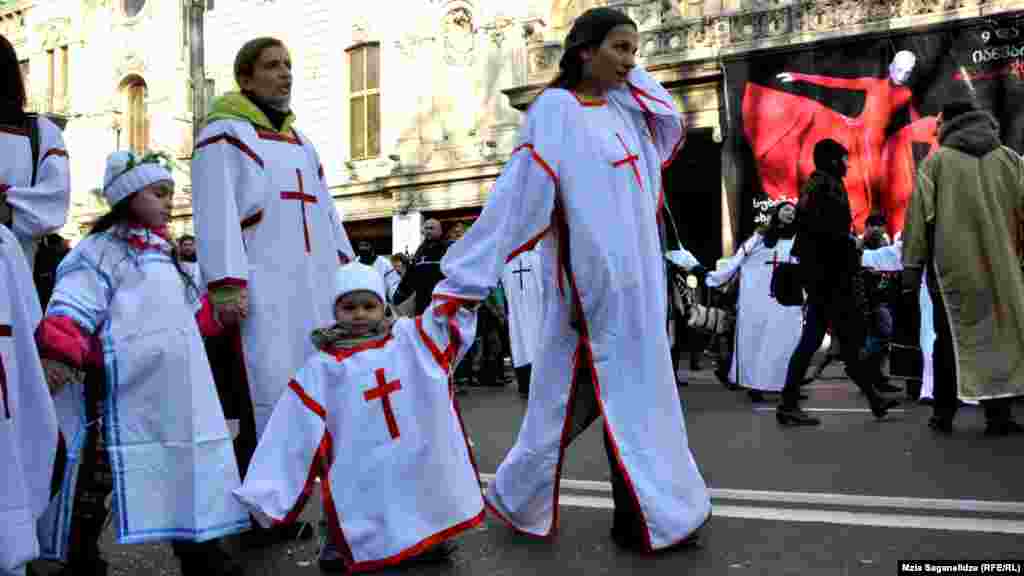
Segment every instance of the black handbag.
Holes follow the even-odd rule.
[[[804,302],[803,285],[798,263],[778,263],[773,270],[770,287],[770,295],[782,306],[802,306]]]

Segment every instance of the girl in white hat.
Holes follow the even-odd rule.
[[[129,152],[117,152],[108,157],[103,192],[111,208],[61,263],[53,295],[36,337],[55,401],[66,453],[62,483],[40,524],[43,557],[68,561],[65,573],[106,574],[96,543],[106,518],[102,481],[112,485],[114,523],[120,544],[169,540],[185,574],[242,575],[241,567],[222,550],[215,539],[250,527],[247,513],[230,494],[240,483],[231,441],[214,385],[199,330],[213,334],[220,328],[178,260],[166,228],[171,213],[173,183],[166,159],[157,155],[138,156]],[[84,369],[101,377],[74,377]],[[105,444],[106,458],[97,458],[100,444]]]
[[[454,549],[449,540],[483,521],[484,507],[479,482],[450,385],[450,376],[473,342],[477,314],[453,300],[434,301],[421,317],[392,320],[386,313],[385,281],[375,269],[355,261],[337,270],[334,294],[335,326],[314,331],[311,338],[319,351],[308,359],[277,403],[259,443],[241,489],[234,491],[264,526],[293,522],[302,510],[318,475],[320,479],[330,537],[319,564],[324,571],[360,572],[411,561],[446,558]]]

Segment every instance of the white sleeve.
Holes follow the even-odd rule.
[[[39,156],[37,160],[36,186],[12,187],[7,190],[7,201],[10,205],[14,214],[12,230],[19,239],[37,239],[59,229],[65,224],[70,204],[70,178],[68,158],[62,135],[58,127],[47,119],[40,117],[38,121],[39,137]]]
[[[685,118],[676,105],[670,93],[642,67],[637,66],[630,71],[625,86],[611,91],[608,95],[624,106],[640,113],[652,136],[662,167],[667,167],[672,161],[684,144],[686,131]]]
[[[261,191],[265,188],[264,162],[243,139],[230,121],[217,121],[205,127],[199,137],[192,160],[193,213],[198,259],[203,279],[211,289],[227,284],[246,286],[248,278],[248,261],[243,238],[243,222],[257,226],[262,214],[262,205],[246,209],[244,199],[247,192]]]
[[[445,278],[436,287],[433,293],[473,300],[483,300],[496,285],[505,264],[515,254],[531,247],[548,231],[556,201],[556,193],[562,160],[570,151],[566,147],[567,120],[573,107],[579,107],[572,95],[563,90],[547,90],[536,99],[530,109],[520,133],[520,142],[494,184],[481,214],[463,237],[449,248],[441,264]]]
[[[868,268],[884,272],[889,272],[900,271],[903,269],[902,260],[902,246],[900,242],[892,245],[873,250],[864,250],[862,257],[862,266]]]
[[[355,259],[355,253],[342,223],[343,217],[326,184],[325,173],[317,151],[313,145],[303,136],[304,146],[311,156],[313,165],[317,170],[319,186],[318,203],[322,203],[328,215],[332,228],[332,235],[336,241],[336,249],[341,263],[346,263]]]
[[[477,312],[449,301],[435,300],[415,321],[421,342],[429,349],[437,362],[446,371],[453,357],[456,366],[464,357],[473,343],[476,335]],[[458,343],[458,350],[453,349],[453,341]],[[450,313],[455,309],[455,315]]]
[[[387,291],[387,297],[389,301],[393,300],[394,295],[401,280],[401,278],[398,273],[394,268],[390,260],[384,257],[378,257],[379,271],[381,272],[384,279]]]
[[[57,270],[55,286],[46,311],[46,316],[64,316],[73,320],[88,334],[94,334],[107,318],[109,307],[114,291],[109,275],[100,271],[99,267],[85,251],[81,244],[62,261]]]
[[[242,486],[234,490],[235,497],[250,510],[261,526],[268,527],[274,524],[294,522],[304,507],[311,493],[315,478],[326,473],[332,456],[328,453],[331,443],[325,420],[326,416],[322,394],[322,370],[318,370],[315,361],[309,361],[290,383],[276,404],[251,461]]]
[[[708,274],[705,278],[705,284],[709,287],[718,287],[730,281],[744,261],[756,248],[761,239],[760,233],[756,233],[744,243],[736,253],[725,261],[724,266]]]

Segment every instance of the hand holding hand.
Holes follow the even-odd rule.
[[[214,304],[214,309],[217,320],[226,328],[234,327],[247,318],[249,306],[248,305],[248,294],[246,288],[242,288],[237,297],[229,301],[219,304]]]

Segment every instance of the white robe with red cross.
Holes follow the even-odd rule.
[[[773,248],[766,247],[761,233],[755,233],[733,256],[726,260],[723,266],[707,276],[704,283],[713,288],[725,284],[738,274],[739,278],[739,296],[736,328],[734,336],[735,349],[730,370],[730,380],[743,387],[766,392],[779,392],[784,387],[789,360],[801,336],[803,319],[801,306],[782,306],[771,294],[772,273],[779,264],[795,261],[789,257],[793,239],[779,239]]]
[[[42,315],[31,274],[17,239],[5,226],[0,225],[0,460],[3,464],[0,478],[0,574],[15,573],[26,563],[40,555],[40,548],[36,535],[36,522],[46,508],[50,494],[50,483],[57,449],[58,433],[57,419],[44,376],[33,335]]]
[[[348,570],[359,572],[396,564],[482,522],[485,513],[479,481],[457,407],[449,386],[449,364],[462,358],[474,339],[476,314],[462,308],[452,317],[433,314],[446,306],[435,302],[421,317],[397,320],[387,338],[348,349],[315,353],[297,373],[276,406],[258,446],[242,487],[234,492],[264,526],[294,521],[302,510],[319,475],[328,525]]]
[[[647,550],[668,547],[689,537],[709,518],[711,506],[706,484],[690,451],[667,338],[666,266],[657,228],[662,203],[662,172],[683,144],[684,122],[669,93],[645,71],[637,67],[631,71],[625,84],[610,91],[606,102],[590,105],[564,89],[547,89],[532,103],[520,132],[520,141],[490,193],[481,215],[461,240],[450,247],[442,263],[443,279],[433,293],[482,300],[494,288],[508,259],[547,235],[540,249],[545,290],[543,319],[525,420],[515,444],[488,486],[487,501],[492,510],[520,531],[539,536],[549,535],[557,528],[560,470],[575,405],[577,367],[585,374],[609,432],[616,463],[623,473],[632,501],[644,523],[642,545]]]
[[[39,150],[37,158],[33,159],[29,135],[26,129],[0,126],[0,186],[7,186],[6,200],[12,211],[12,231],[19,242],[31,269],[34,265],[37,242],[42,237],[59,229],[65,224],[70,204],[70,178],[68,156],[60,129],[46,117],[38,117]],[[36,183],[32,184],[33,161],[36,165]]]
[[[206,125],[199,137],[192,164],[193,192],[193,214],[201,276],[211,291],[223,285],[248,287],[249,314],[241,325],[242,352],[254,410],[257,433],[262,433],[274,405],[294,373],[314,351],[308,337],[313,330],[333,323],[333,278],[340,261],[349,261],[355,256],[323,177],[323,171],[314,147],[294,130],[287,134],[269,131],[240,120],[219,120]]]

